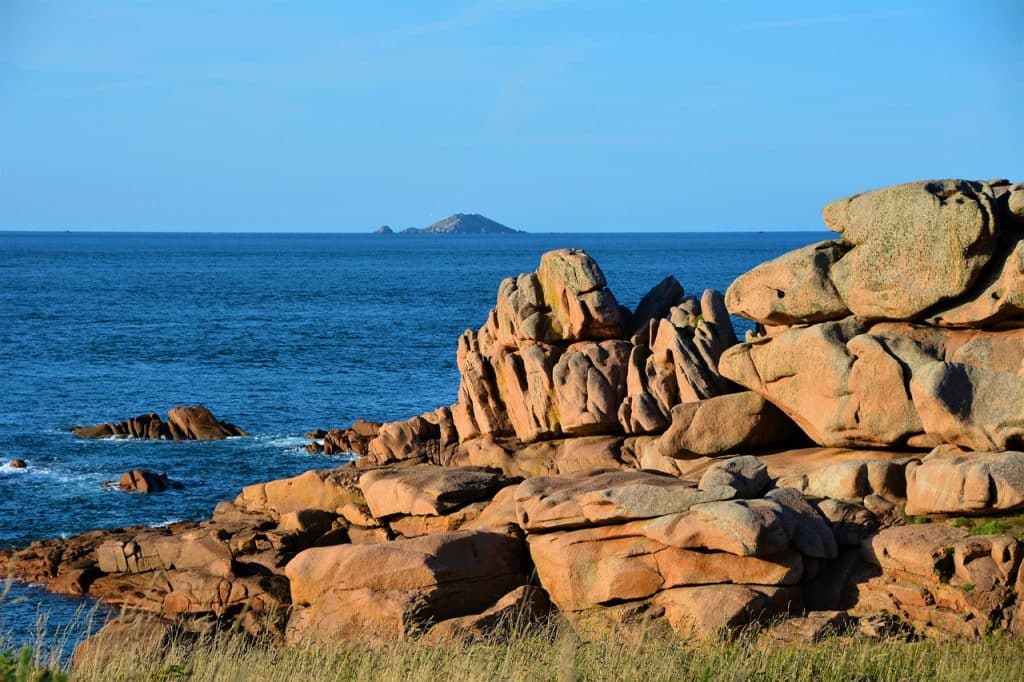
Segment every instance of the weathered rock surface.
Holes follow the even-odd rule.
[[[431,627],[424,635],[427,641],[441,642],[447,644],[459,644],[481,640],[499,633],[521,631],[524,627],[540,620],[549,613],[551,606],[547,594],[542,590],[531,585],[522,585],[501,598],[492,606],[481,613],[444,620]]]
[[[200,405],[188,407],[175,407],[170,409],[166,423],[155,413],[148,413],[116,423],[108,423],[89,426],[75,426],[70,429],[77,437],[93,439],[116,437],[129,437],[141,439],[180,440],[220,440],[231,437],[247,436],[246,432],[235,425],[217,420],[208,409]]]
[[[866,456],[862,459],[848,459],[811,468],[808,473],[779,477],[779,485],[796,488],[809,497],[831,499],[861,504],[868,496],[876,495],[895,504],[900,503],[906,498],[906,468],[916,459],[909,457],[894,459],[880,459]]]
[[[668,318],[650,319],[646,329],[642,329],[633,336],[635,344],[630,354],[627,381],[627,396],[619,410],[619,420],[627,433],[649,433],[663,430],[670,423],[672,409],[678,404],[698,401],[735,391],[735,386],[718,372],[718,360],[722,353],[737,342],[722,295],[708,289],[700,300],[689,298],[670,309]]]
[[[708,468],[698,486],[674,477],[640,471],[594,473],[568,477],[540,477],[529,479],[514,489],[517,526],[525,531],[530,553],[540,583],[556,605],[580,631],[610,627],[613,631],[653,619],[686,636],[704,636],[798,607],[800,594],[782,588],[802,582],[806,564],[836,557],[838,546],[826,520],[793,489],[778,489],[763,493],[770,484],[766,468],[754,457],[737,457]],[[717,597],[729,605],[724,610],[706,613],[707,600]]]
[[[969,376],[988,376],[987,371],[1009,373],[1020,367],[1024,342],[1019,330],[996,332],[936,329],[899,323],[878,324],[868,330],[853,318],[797,328],[730,348],[721,358],[719,371],[739,384],[761,394],[788,415],[816,443],[832,447],[933,446],[969,431],[967,421],[956,428],[941,420],[938,393],[943,384],[936,376],[935,362],[958,363],[974,368],[960,386],[970,382]],[[1003,414],[1006,421],[1012,421],[1011,400],[997,402],[997,397],[983,392],[975,408],[979,415]],[[929,428],[924,424],[918,403],[929,412]],[[911,390],[921,372],[916,400]],[[1005,378],[1006,386],[1015,386],[1015,378]],[[958,389],[946,391],[952,400]]]
[[[239,508],[252,512],[269,514],[276,517],[284,513],[310,509],[336,512],[351,503],[363,504],[364,500],[357,484],[362,472],[356,469],[339,468],[330,470],[311,470],[297,476],[246,486],[234,502]]]
[[[296,606],[289,621],[287,635],[289,640],[328,641],[337,637],[368,636],[398,639],[424,628],[430,623],[483,612],[511,590],[526,583],[521,564],[521,541],[504,534],[485,531],[459,531],[374,545],[347,545],[310,549],[301,553],[286,566],[285,572],[290,580],[292,601]]]
[[[951,327],[1020,327],[1024,312],[1024,241],[1018,239],[1012,247],[1004,247],[1003,253],[997,252],[989,266],[989,271],[975,288],[978,293],[972,293],[962,301],[957,301],[931,314],[927,319],[927,323],[934,326]],[[1024,190],[1014,191],[1014,196],[1024,196]]]
[[[850,248],[840,241],[826,241],[801,248],[760,265],[736,279],[726,292],[725,302],[731,312],[766,325],[786,325],[811,323],[842,319],[851,313],[837,291],[830,277],[830,270]]]
[[[482,470],[462,469],[423,464],[399,469],[376,469],[363,474],[358,481],[371,514],[379,519],[396,515],[438,516],[478,500],[489,497],[504,484],[498,474]]]
[[[980,183],[962,180],[937,180],[904,184],[837,200],[824,208],[823,215],[829,228],[841,233],[844,242],[853,246],[832,268],[832,278],[849,309],[858,317],[870,319],[910,319],[936,304],[964,294],[977,280],[994,252],[999,225],[992,189]]]
[[[965,364],[945,362],[934,362],[923,366],[914,372],[910,385],[911,394],[925,431],[937,437],[942,442],[961,446],[972,450],[991,451],[1024,448],[1024,377],[1015,373],[991,370]]]
[[[906,513],[912,515],[939,514],[980,514],[1012,511],[1024,508],[1024,452],[988,452],[966,453],[950,447],[939,447],[918,463],[907,468],[907,490]]]
[[[460,447],[458,454],[445,464],[452,466],[475,466],[500,470],[508,477],[528,477],[548,475],[566,475],[590,471],[633,468],[629,453],[623,452],[623,438],[615,436],[580,437],[542,441],[525,445],[515,441],[498,441],[488,435],[471,441]]]
[[[368,441],[366,448],[366,456],[376,464],[382,464],[421,457],[426,457],[436,461],[441,459],[456,445],[457,437],[450,409],[445,406],[405,421],[387,423],[380,426],[377,436]]]
[[[631,335],[643,331],[653,321],[667,317],[671,314],[672,309],[683,301],[685,292],[682,286],[674,276],[669,275],[650,290],[642,297],[631,317]]]
[[[823,209],[825,224],[842,235],[842,239],[804,247],[764,264],[735,280],[726,297],[731,311],[767,325],[807,324],[841,319],[851,313],[863,320],[928,320],[930,324],[959,327],[1000,324],[1015,316],[1020,327],[1020,222],[1015,211],[1023,191],[1002,181],[936,180],[903,184],[834,201]]]
[[[801,439],[800,431],[790,419],[762,396],[752,391],[744,391],[698,401],[681,403],[671,409],[671,420],[666,430],[649,445],[655,455],[676,458],[690,458],[697,456],[757,451],[776,446],[798,443]]]
[[[761,460],[754,456],[746,455],[713,462],[704,473],[698,483],[698,487],[702,490],[710,490],[720,486],[726,486],[735,489],[737,497],[747,499],[760,497],[770,485],[771,481],[767,468]]]
[[[1017,331],[1024,325],[1023,227],[1018,214],[1024,190],[1006,181],[933,180],[899,185],[838,200],[826,206],[822,214],[829,227],[842,235],[839,240],[806,247],[759,266],[736,280],[726,295],[732,311],[768,326],[767,332],[725,352],[718,367],[724,376],[760,394],[782,409],[818,444],[830,446],[927,448],[947,442],[978,450],[1013,449],[1020,438],[1021,353],[1024,347]]]
[[[573,478],[547,476],[528,479],[516,489],[515,498],[519,526],[528,532],[581,527],[656,517],[685,511],[698,504],[729,499],[735,495],[735,489],[724,486],[712,486],[703,491],[691,483],[669,476],[639,471],[625,472],[611,472]]]
[[[897,616],[923,635],[941,638],[984,635],[993,628],[1006,628],[1015,594],[1014,581],[1019,569],[1021,550],[1020,542],[1012,537],[1000,535],[969,537],[966,530],[938,524],[885,529],[864,543],[864,556],[881,567],[883,574],[862,584],[853,613],[887,613]]]
[[[701,551],[668,545],[645,536],[650,530],[643,521],[625,524],[556,532],[529,536],[530,553],[542,585],[556,605],[564,611],[580,611],[599,605],[649,597],[664,589],[678,586],[729,583],[768,585],[795,584],[802,578],[803,566],[800,554],[792,550],[784,550],[769,556],[740,556],[718,551]]]

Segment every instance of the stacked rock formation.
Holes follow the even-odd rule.
[[[824,207],[824,221],[842,238],[805,247],[757,267],[736,280],[725,294],[729,309],[759,323],[761,331],[721,355],[720,373],[766,398],[792,418],[812,440],[823,446],[874,448],[934,448],[929,454],[906,464],[905,513],[912,516],[1003,514],[1024,508],[1024,460],[1018,452],[1024,436],[1024,185],[1004,181],[939,180],[904,184],[839,200]],[[978,634],[991,628],[1008,627],[1020,591],[1013,588],[1021,546],[1013,536],[967,538],[965,530],[938,525],[888,529],[865,541],[863,556],[884,573],[859,588],[859,611],[894,613],[928,634]]]
[[[649,290],[632,313],[618,303],[597,263],[582,250],[564,249],[544,254],[537,271],[504,280],[485,324],[477,331],[467,330],[458,341],[457,357],[460,379],[457,403],[404,421],[381,425],[359,421],[349,428],[324,432],[323,444],[313,443],[308,449],[329,453],[350,451],[382,464],[423,456],[443,464],[494,466],[513,476],[575,471],[583,459],[592,467],[633,467],[643,458],[643,466],[672,470],[671,459],[761,449],[791,442],[799,433],[793,424],[772,405],[754,392],[742,391],[717,371],[719,356],[737,341],[722,294],[707,289],[700,298],[688,297],[672,275]]]
[[[1021,267],[1024,246],[1024,186],[998,181],[983,183],[960,180],[942,180],[901,185],[833,202],[824,208],[825,222],[843,238],[806,247],[764,264],[737,279],[726,292],[728,308],[763,325],[764,334],[723,353],[719,369],[724,376],[764,396],[791,417],[817,444],[842,447],[929,447],[948,442],[976,451],[1012,449],[1024,438],[1024,375],[1024,271]]]
[[[801,579],[816,572],[817,561],[836,558],[836,544],[829,526],[795,489],[766,490],[770,483],[765,466],[754,457],[740,457],[708,470],[697,484],[674,477],[639,471],[609,473],[577,477],[537,477],[519,485],[515,497],[518,526],[527,533],[529,552],[539,580],[553,602],[578,628],[614,631],[624,637],[636,636],[641,629],[665,622],[678,636],[709,635],[759,619],[802,610]]]
[[[467,331],[459,341],[458,361],[461,377],[458,402],[451,408],[460,443],[484,436],[515,436],[524,443],[557,437],[659,431],[666,428],[672,406],[733,391],[732,385],[716,373],[718,355],[736,341],[721,295],[708,291],[700,302],[687,298],[675,278],[668,278],[647,295],[632,315],[618,304],[597,264],[581,250],[561,250],[545,254],[537,271],[504,280],[499,287],[497,303],[480,331]]]
[[[75,436],[88,439],[119,438],[155,439],[164,440],[217,440],[248,435],[244,430],[232,424],[218,420],[207,408],[201,405],[173,407],[169,410],[166,423],[155,413],[147,413],[115,423],[107,423],[85,426],[74,426],[70,429]]]

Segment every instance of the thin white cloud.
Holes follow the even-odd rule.
[[[900,11],[894,11],[810,17],[754,22],[734,26],[726,29],[730,32],[768,31],[779,29],[803,28],[829,24],[840,24],[887,19],[895,17],[921,14],[923,10],[904,10]]]

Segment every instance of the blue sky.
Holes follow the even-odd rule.
[[[381,224],[422,226],[452,212],[477,212],[529,231],[626,231],[820,229],[820,207],[830,199],[886,184],[931,177],[1024,178],[1024,2],[537,2],[526,0],[459,2],[133,2],[0,0],[0,228],[227,231],[368,231]]]

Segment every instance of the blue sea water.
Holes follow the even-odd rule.
[[[691,295],[712,287],[723,291],[738,274],[787,251],[826,237],[819,233],[536,234],[499,236],[244,234],[38,233],[0,232],[0,547],[20,546],[36,539],[100,528],[206,518],[218,501],[232,498],[247,484],[338,465],[339,459],[304,452],[302,434],[311,428],[343,426],[360,417],[382,421],[402,419],[455,400],[458,378],[454,354],[459,333],[483,324],[501,278],[535,269],[542,252],[561,247],[584,248],[599,262],[619,302],[631,307],[666,274],[674,274]],[[69,425],[105,422],[197,402],[253,434],[248,438],[206,443],[77,440],[68,433]],[[69,624],[85,600],[56,597],[30,586],[14,585],[0,605],[0,641],[32,641],[38,614],[49,613],[48,632]],[[128,495],[105,489],[101,484],[134,467],[166,472],[186,488],[156,495]],[[28,470],[15,470],[3,464],[14,457],[28,460]]]

